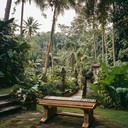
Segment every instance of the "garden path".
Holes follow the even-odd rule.
[[[82,98],[82,96],[83,90],[81,89],[79,90],[77,90],[79,91],[70,97],[77,98]]]
[[[84,89],[79,89],[78,92],[71,96],[71,97],[78,98],[82,98],[83,90]],[[87,84],[87,94],[88,96],[92,95],[93,91],[90,89],[89,84],[88,82]]]

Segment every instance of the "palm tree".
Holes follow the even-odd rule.
[[[96,44],[96,25],[97,27],[96,20],[96,10],[97,2],[98,1],[94,0],[92,2],[92,23],[93,31],[93,35],[94,49],[94,57],[96,64],[97,62],[97,57]]]
[[[97,62],[97,58],[96,45],[96,32],[97,20],[96,22],[97,15],[96,13],[97,9],[96,11],[97,7],[97,0],[81,0],[79,1],[79,5],[78,8],[79,6],[78,13],[79,17],[82,21],[83,18],[83,22],[85,25],[85,23],[89,25],[90,24],[91,24],[93,31],[93,42],[94,48],[93,46],[94,51],[93,49],[94,53],[93,54],[95,62]],[[85,30],[87,28],[86,26]]]
[[[114,24],[113,22],[112,31],[112,44],[113,56],[113,64],[115,67],[115,60],[116,62],[115,53],[115,33]],[[115,14],[115,3],[113,1],[112,6],[113,4],[112,9]]]
[[[102,61],[105,62],[106,62],[107,65],[107,46],[105,36],[105,27],[107,22],[108,16],[109,10],[110,12],[110,7],[112,3],[112,0],[106,0],[108,1],[104,0],[100,0],[98,6],[98,11],[99,15],[98,13],[99,17],[100,18],[98,18],[101,24],[102,32]]]
[[[30,38],[31,40],[31,36],[36,33],[37,33],[38,28],[39,30],[38,26],[40,25],[36,19],[35,21],[33,17],[28,17],[26,22],[25,20],[24,23],[24,27],[23,25],[24,30],[23,28],[23,33],[27,34]]]
[[[90,0],[86,1],[86,8],[85,6],[87,18],[90,18],[89,23],[91,20],[93,31],[93,36],[94,50],[94,56],[95,62],[97,62],[97,58],[96,45],[96,20],[97,16],[96,12],[97,4],[97,0]]]
[[[49,58],[49,53],[51,52],[53,40],[54,30],[55,32],[55,27],[58,15],[61,14],[63,14],[65,9],[70,9],[70,7],[75,8],[76,3],[75,1],[77,0],[43,0],[45,1],[39,0],[35,0],[35,4],[36,2],[39,7],[40,5],[40,9],[41,8],[45,7],[45,5],[52,8],[53,12],[53,20],[51,30],[50,38],[48,42],[47,53],[46,53],[45,68],[44,75],[46,75],[47,71],[48,64]]]
[[[97,16],[97,18],[101,25],[102,33],[102,61],[107,63],[107,48],[105,36],[105,29],[107,21],[108,15],[108,13],[110,9],[111,5],[113,1],[114,0],[90,0],[84,1],[86,0],[80,0],[80,2],[84,3],[82,2],[86,3],[83,5],[87,6],[85,7],[87,11],[86,14],[93,17],[93,28],[95,31],[95,26],[94,22],[96,14]],[[94,34],[94,46],[95,44],[95,32]],[[96,57],[96,50],[95,52],[95,59]]]
[[[23,33],[23,29],[22,31],[23,27],[23,17],[24,9],[24,5],[26,1],[30,1],[29,2],[31,5],[31,0],[18,0],[14,3],[17,5],[21,3],[22,3],[21,10],[21,16],[20,29],[20,33],[22,36]]]
[[[4,17],[4,21],[6,21],[10,18],[9,17],[11,6],[12,0],[7,0],[5,12]]]

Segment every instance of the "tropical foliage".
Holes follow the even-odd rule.
[[[127,24],[128,20],[127,16],[128,18],[128,1],[118,0],[118,1],[114,3],[114,9],[112,18],[113,24],[114,22],[115,32],[117,37],[115,41],[116,47],[116,57],[121,60],[121,61],[126,62],[128,61],[128,36],[127,38],[128,30],[128,26]]]
[[[4,86],[11,85],[12,85],[19,82],[20,81],[22,81],[22,77],[24,73],[24,70],[26,66],[28,60],[27,56],[28,50],[30,47],[28,43],[24,40],[21,40],[19,41],[20,38],[13,36],[13,34],[11,34],[11,28],[10,24],[12,23],[14,19],[11,19],[5,22],[3,21],[0,21],[0,43],[1,41],[0,52],[0,84]]]
[[[31,39],[31,36],[35,34],[35,32],[36,34],[38,29],[40,29],[38,27],[39,25],[37,20],[33,20],[35,19],[33,17],[29,17],[26,22],[25,20],[24,23],[24,27],[23,25],[24,30],[23,28],[23,34],[30,37]]]
[[[99,103],[105,107],[128,107],[127,104],[128,106],[128,64],[119,64],[112,68],[108,67],[108,66],[101,62],[101,70],[99,74],[99,79],[97,83],[89,85],[91,86],[91,87],[94,91],[99,100]]]
[[[33,104],[33,110],[36,106],[36,98],[40,96],[51,95],[64,95],[65,92],[70,92],[70,94],[77,90],[82,83],[83,78],[82,73],[83,70],[87,71],[92,71],[91,68],[92,64],[97,63],[101,65],[97,83],[90,85],[93,91],[94,91],[94,95],[98,98],[98,102],[106,107],[120,107],[127,108],[128,100],[128,52],[128,30],[128,26],[127,22],[128,18],[128,1],[118,0],[97,0],[79,0],[78,4],[76,0],[34,0],[34,1],[44,14],[44,9],[51,8],[53,12],[53,21],[51,29],[51,32],[43,32],[37,33],[39,26],[38,21],[31,16],[25,22],[23,19],[24,7],[25,1],[31,3],[31,0],[16,0],[16,4],[22,4],[20,31],[21,36],[16,36],[15,32],[16,28],[13,22],[14,19],[8,20],[10,11],[10,9],[6,10],[5,16],[6,14],[7,16],[5,21],[0,21],[0,87],[5,86],[17,85],[12,93],[15,96],[28,108]],[[57,19],[59,14],[63,14],[65,10],[71,9],[70,8],[76,9],[76,16],[72,22],[70,27],[59,23],[60,32],[55,33],[55,28]],[[6,8],[11,6],[11,0],[7,0]],[[90,73],[86,73],[91,76]],[[104,62],[100,62],[101,60]]]

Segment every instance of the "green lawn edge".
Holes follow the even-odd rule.
[[[99,115],[108,122],[110,122],[114,123],[118,125],[122,128],[127,128],[128,124],[128,110],[123,110],[109,109],[100,108],[96,108],[94,112],[96,115]]]

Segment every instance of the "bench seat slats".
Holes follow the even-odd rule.
[[[83,110],[84,114],[82,115],[84,120],[82,126],[82,128],[89,128],[89,126],[94,119],[93,114],[93,110],[95,109],[96,105],[96,100],[94,99],[87,99],[79,98],[65,97],[51,96],[47,96],[42,99],[38,99],[38,104],[44,107],[44,116],[40,121],[41,123],[45,123],[46,122],[52,118],[59,114],[61,115],[65,115],[65,113],[57,113],[57,107],[61,107],[74,108],[78,108]],[[66,115],[74,116],[75,115],[76,117],[76,113],[70,114],[72,113],[66,113]]]
[[[66,107],[78,108],[89,109],[94,109],[96,105],[96,102],[92,101],[94,102],[88,102],[84,100],[86,99],[78,99],[74,98],[62,97],[47,96],[47,97],[42,98],[44,99],[38,100],[38,104],[41,105],[47,106],[51,106]]]
[[[86,105],[77,104],[73,104],[69,103],[71,104],[64,103],[66,104],[62,103],[64,104],[56,103],[51,103],[45,102],[42,102],[38,103],[39,105],[48,106],[55,106],[62,107],[75,108],[88,109],[94,109],[94,106],[96,105],[89,106],[91,105],[86,106],[88,105],[84,106]]]
[[[89,99],[85,98],[87,99],[80,98],[76,98],[70,97],[72,98],[68,97],[64,97],[52,96],[47,96],[45,97],[43,98],[45,99],[49,99],[58,100],[62,100],[66,101],[64,100],[69,101],[78,101],[91,102],[96,102],[96,99]]]

